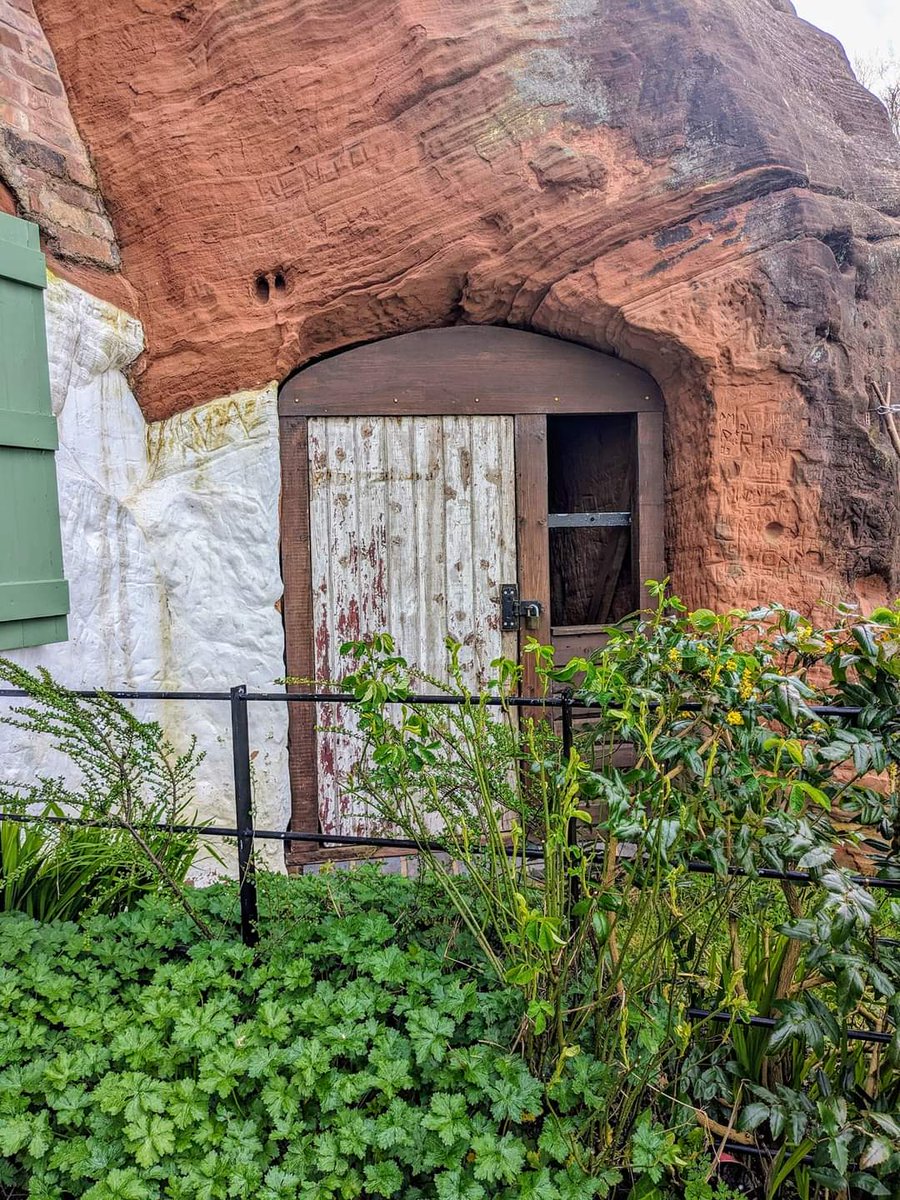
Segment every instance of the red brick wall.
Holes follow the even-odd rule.
[[[58,258],[115,269],[119,266],[119,251],[88,153],[73,120],[50,46],[36,17],[32,0],[0,0],[0,196],[6,188],[13,195],[18,214],[39,224],[50,249]]]

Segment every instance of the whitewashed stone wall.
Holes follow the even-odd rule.
[[[29,667],[44,666],[69,687],[160,690],[226,690],[238,682],[269,691],[284,673],[282,621],[276,605],[281,596],[278,507],[280,484],[276,386],[229,396],[148,427],[122,373],[144,347],[139,321],[52,276],[45,297],[53,403],[62,443],[57,458],[65,570],[71,593],[68,642],[15,652],[9,656]],[[197,815],[205,820],[234,825],[229,705],[211,702],[145,704],[140,714],[158,719],[177,746],[194,734],[206,756],[198,772]],[[286,705],[256,703],[250,710],[256,816],[259,827],[285,829],[289,813]],[[0,725],[0,778],[14,782],[61,771],[52,754]],[[260,859],[275,870],[284,867],[280,843],[257,843]]]

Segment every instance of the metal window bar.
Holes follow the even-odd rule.
[[[632,525],[632,515],[630,511],[590,511],[573,513],[548,513],[548,529],[609,528],[626,528]]]

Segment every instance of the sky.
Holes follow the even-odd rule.
[[[893,56],[900,57],[900,0],[793,0],[798,15],[835,36],[843,44],[851,63],[858,58],[879,60]]]

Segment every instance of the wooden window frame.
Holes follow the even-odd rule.
[[[509,415],[515,417],[517,541],[530,552],[519,556],[519,584],[522,597],[549,595],[549,544],[547,536],[547,492],[546,431],[546,416],[632,414],[635,422],[636,502],[632,516],[632,556],[635,590],[643,606],[648,600],[643,581],[664,575],[663,397],[653,378],[631,364],[581,345],[544,335],[497,326],[455,326],[400,335],[345,350],[299,371],[284,384],[279,395],[281,462],[281,560],[284,588],[285,663],[287,676],[311,680],[315,674],[308,454],[308,418],[332,416],[374,416]],[[292,829],[319,831],[315,736],[316,714],[312,705],[289,705],[289,761]],[[334,857],[334,851],[312,850],[295,842],[288,861],[306,863]],[[527,632],[546,642],[550,636],[549,611],[546,605],[538,628]],[[526,675],[526,692],[536,682]]]

